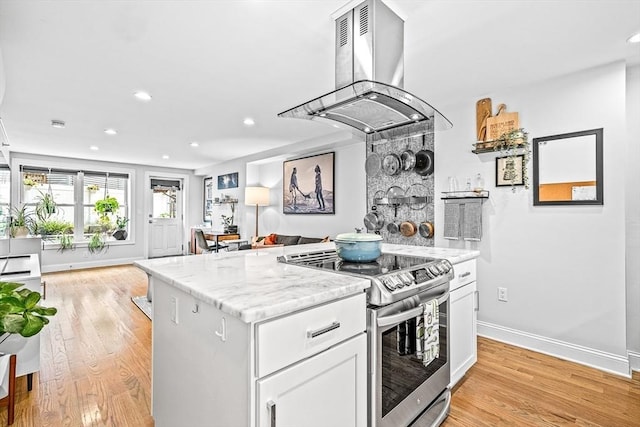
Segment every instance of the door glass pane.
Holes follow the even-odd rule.
[[[152,208],[153,218],[176,218],[176,213],[177,189],[173,187],[172,188],[157,186],[153,188]]]

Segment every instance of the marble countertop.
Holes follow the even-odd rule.
[[[282,315],[362,292],[370,286],[369,280],[277,262],[277,256],[282,255],[284,250],[277,248],[164,258],[136,261],[134,264],[149,274],[174,286],[215,307],[248,323]]]
[[[335,250],[334,242],[325,243],[285,246],[255,250],[226,252],[135,261],[135,265],[149,274],[158,278],[229,314],[249,323],[285,314],[361,292],[370,286],[369,280],[357,277],[277,262],[277,256],[323,250]],[[447,259],[454,264],[478,257],[480,251],[391,244],[382,244],[382,252]]]

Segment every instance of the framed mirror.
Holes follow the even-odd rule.
[[[553,205],[603,205],[603,128],[537,138],[533,138],[533,174],[534,206]]]

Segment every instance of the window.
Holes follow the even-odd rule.
[[[45,170],[41,168],[22,166],[21,200],[27,206],[33,217],[32,233],[40,234],[45,241],[56,242],[61,234],[68,233],[73,235],[75,241],[84,241],[95,233],[104,233],[106,238],[112,240],[111,234],[117,229],[117,218],[129,218],[129,174],[88,171],[60,170]],[[116,209],[103,209],[106,205],[104,199],[111,201],[108,205]]]

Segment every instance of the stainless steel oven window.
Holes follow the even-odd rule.
[[[447,363],[448,346],[447,337],[447,306],[446,301],[439,305],[440,316],[439,338],[440,356],[424,367],[422,359],[416,355],[416,319],[414,318],[397,325],[381,333],[382,356],[381,360],[382,378],[381,390],[382,394],[382,413],[383,417],[404,400],[414,391]]]

